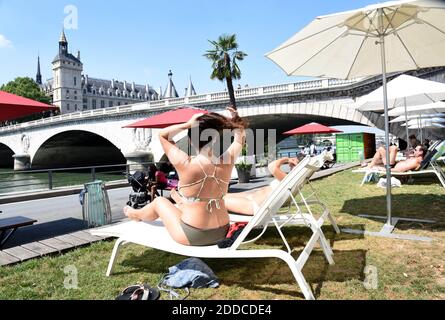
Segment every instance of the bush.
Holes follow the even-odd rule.
[[[236,169],[239,170],[244,171],[248,171],[249,171],[249,173],[252,168],[252,164],[248,164],[244,162],[240,162],[240,163],[235,164]]]

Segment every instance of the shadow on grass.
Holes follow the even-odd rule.
[[[402,230],[415,229],[430,231],[441,231],[445,230],[445,216],[441,214],[445,205],[445,196],[436,194],[402,194],[392,195],[392,217],[420,219],[432,220],[436,222],[432,224],[426,223],[398,221],[397,228]],[[346,200],[340,212],[356,216],[363,214],[374,216],[386,216],[386,196],[375,196],[371,197]],[[374,220],[384,223],[384,220],[377,219]]]
[[[440,182],[438,178],[435,174],[431,173],[423,175],[416,175],[412,176],[408,175],[400,175],[395,178],[399,179],[402,183],[402,185],[416,185],[414,186],[421,185],[437,185],[441,186]]]
[[[229,286],[240,286],[248,290],[268,292],[273,294],[297,296],[304,298],[287,264],[279,259],[271,258],[255,258],[243,259],[204,259],[220,280],[222,284]],[[335,265],[329,266],[320,248],[314,248],[303,270],[304,275],[307,281],[312,287],[316,296],[320,295],[321,289],[326,281],[342,282],[354,279],[363,280],[363,272],[366,262],[366,250],[334,250],[334,257]],[[121,264],[132,269],[124,272],[116,272],[115,275],[145,272],[163,274],[167,272],[168,268],[182,261],[184,257],[157,250],[147,250],[141,255],[128,257]],[[311,235],[311,231],[304,227],[287,227],[283,229],[290,246],[295,248],[291,255],[296,259],[301,253]],[[286,250],[276,230],[270,228],[254,245],[265,246],[276,248],[281,247]],[[364,235],[348,234],[336,234],[330,226],[324,228],[325,237],[332,243],[336,241],[358,239]],[[363,229],[364,225],[349,225],[341,227]],[[285,285],[279,289],[277,285]]]
[[[63,235],[81,230],[83,230],[87,228],[86,222],[80,219],[70,218],[58,220],[42,223],[38,223],[31,226],[24,227],[20,228],[14,233],[3,248],[5,249],[21,245],[32,242],[43,240],[54,237]]]

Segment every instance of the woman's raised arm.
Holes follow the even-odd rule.
[[[196,120],[204,114],[195,114],[188,122],[181,124],[173,125],[163,129],[159,133],[159,139],[163,149],[168,158],[174,167],[184,165],[189,159],[189,155],[185,152],[180,149],[172,139],[179,133],[184,130],[187,130],[191,128],[196,124]]]
[[[230,163],[234,163],[235,159],[239,157],[244,146],[246,138],[246,132],[244,128],[240,128],[238,129],[234,129],[234,140],[227,150],[226,152],[230,157]],[[230,113],[232,120],[235,120],[239,118],[238,111],[231,107],[226,108]]]

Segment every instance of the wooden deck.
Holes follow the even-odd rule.
[[[48,239],[30,243],[0,251],[0,266],[4,266],[21,262],[31,259],[53,254],[58,254],[68,250],[83,246],[106,239],[106,237],[92,236],[88,230],[83,230],[72,233]]]

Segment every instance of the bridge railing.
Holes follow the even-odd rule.
[[[155,163],[149,162],[136,165],[126,164],[107,165],[97,166],[59,168],[36,170],[0,172],[0,197],[9,194],[14,194],[24,192],[46,191],[59,188],[79,186],[92,181],[99,180],[106,182],[120,182],[124,183],[127,179],[127,174],[139,169],[141,165],[148,167],[151,164],[161,164],[162,162]]]
[[[228,101],[229,97],[228,92],[224,91],[188,97],[176,98],[144,102],[130,105],[116,106],[108,108],[80,111],[32,121],[23,123],[0,127],[0,133],[18,130],[41,125],[57,123],[66,121],[111,115],[129,113],[139,111],[154,111],[186,105]],[[346,86],[362,81],[362,79],[347,80],[331,79],[322,79],[318,80],[311,80],[292,83],[240,89],[235,90],[235,96],[239,98],[259,98],[262,96],[299,92],[303,91]]]

